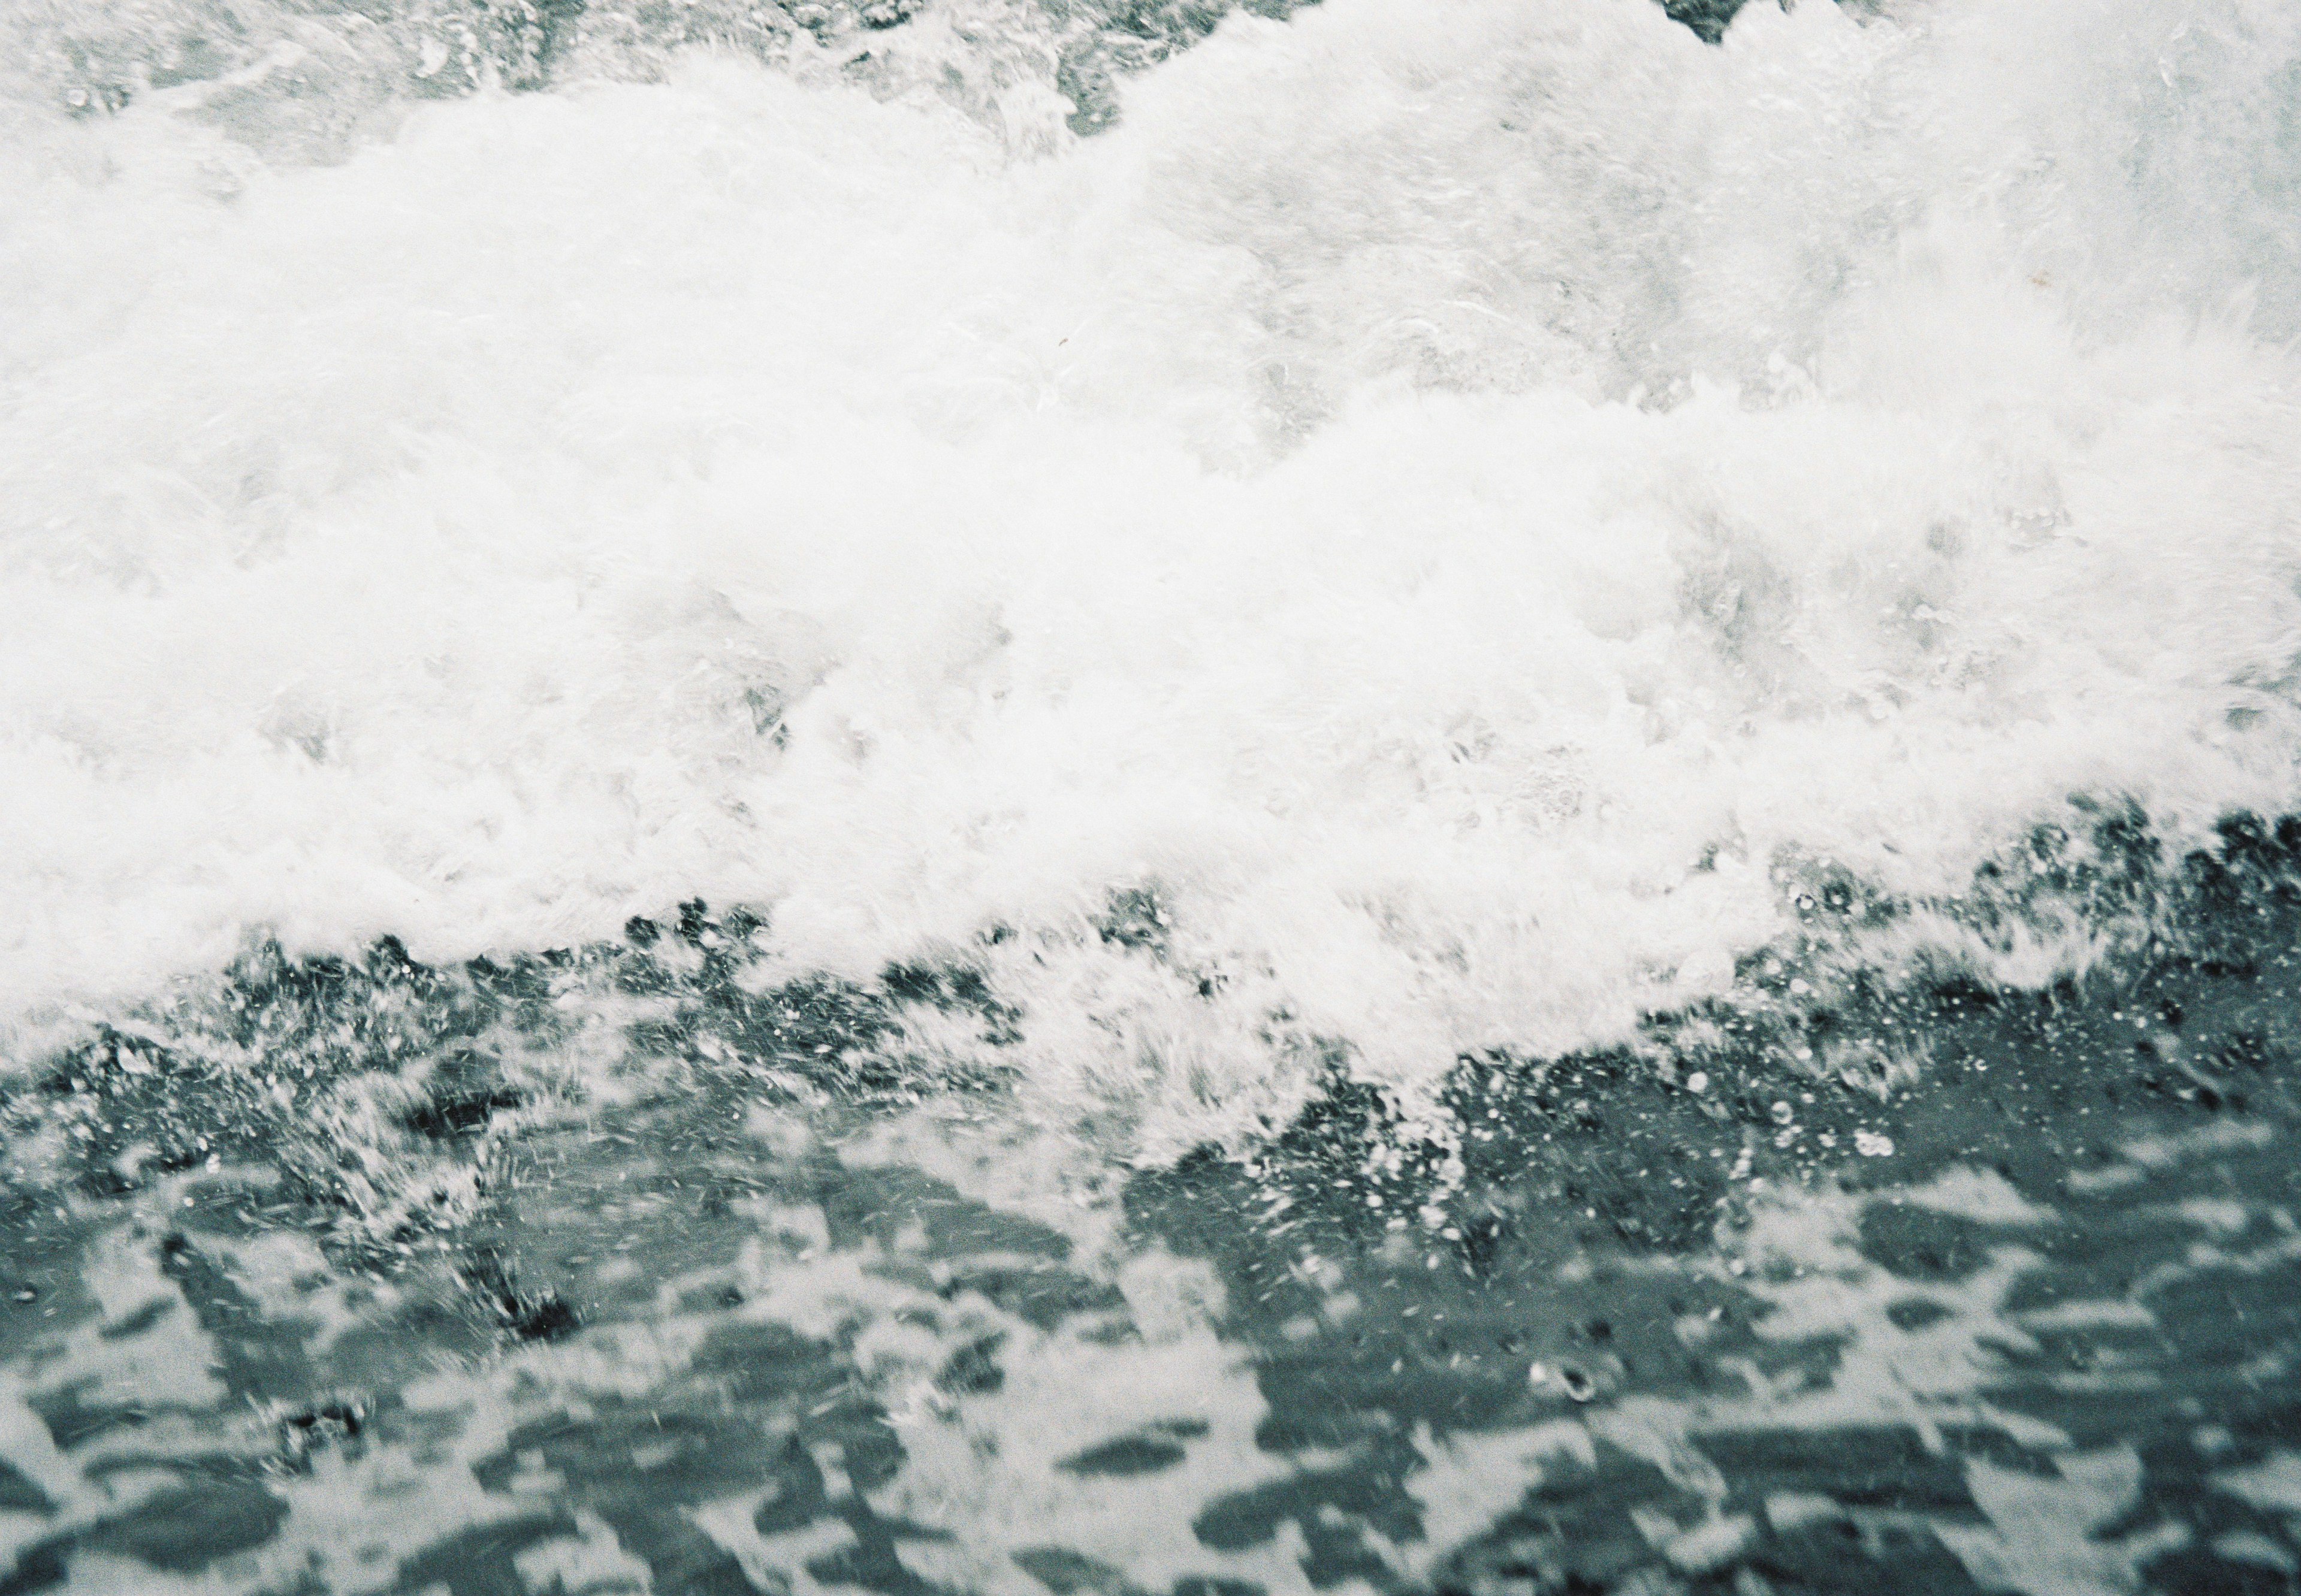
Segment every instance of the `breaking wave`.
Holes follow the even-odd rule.
[[[829,1026],[878,1084],[997,1078],[1150,1156],[1281,1122],[1339,1069],[1409,1105],[1435,1102],[1464,1057],[1534,1057],[1632,1040],[1775,973],[1816,991],[1868,971],[2046,987],[2101,958],[2113,921],[1990,886],[2037,839],[2138,838],[2178,858],[2233,812],[2290,810],[2301,714],[2301,435],[2291,348],[2301,313],[2301,13],[2262,0],[1750,5],[1713,46],[1644,0],[1336,0],[1288,15],[1032,4],[376,7],[127,0],[15,16],[0,189],[0,1006],[19,1057],[136,1046],[170,982],[207,973],[202,1035],[229,1033],[227,993],[331,969],[582,962],[701,898],[725,990]],[[198,1053],[256,1093],[254,1032]],[[487,990],[488,1024],[567,985]]]

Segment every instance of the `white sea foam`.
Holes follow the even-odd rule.
[[[964,956],[1022,1010],[1025,1075],[1058,1101],[1126,1109],[1152,1150],[1292,1103],[1321,1049],[1410,1092],[1468,1048],[1552,1049],[1620,1035],[1644,1008],[1711,993],[1786,920],[1774,861],[1826,857],[1896,892],[1954,892],[1978,859],[2079,791],[2133,796],[2172,824],[2294,798],[2301,454],[2288,339],[2301,326],[2301,13],[2272,0],[1945,0],[1861,21],[1825,4],[1752,7],[1711,50],[1639,0],[1334,0],[1284,24],[1244,19],[1130,84],[1116,131],[1072,139],[1018,12],[950,4],[873,39],[877,76],[692,56],[656,84],[594,81],[399,107],[327,152],[275,136],[302,68],[293,52],[71,121],[19,89],[0,171],[0,1007],[19,1025],[63,1000],[102,1001],[221,961],[251,926],[312,948],[397,933],[426,957],[568,942],[691,896],[771,907],[779,967],[867,974],[892,957]],[[1101,938],[1090,922],[1125,888],[1155,895],[1164,952]]]

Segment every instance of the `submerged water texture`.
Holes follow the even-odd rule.
[[[217,990],[69,1050],[12,1104],[0,1344],[0,1521],[15,1560],[0,1590],[604,1592],[1445,1592],[1449,1594],[2282,1591],[2301,1553],[2301,1244],[2296,1235],[2301,822],[2137,874],[2180,883],[2162,934],[2083,985],[2004,996],[1953,982],[1809,1016],[1791,1037],[1748,1018],[1672,1050],[1682,1078],[1620,1049],[1453,1074],[1450,1141],[1402,1134],[1379,1094],[1344,1081],[1253,1154],[1125,1171],[1016,1116],[996,1086],[905,1081],[866,1062],[884,995],[810,983],[756,995],[730,985],[752,925],[700,911],[576,957],[442,972],[382,948],[357,965],[245,959]],[[1876,1045],[1917,1032],[1932,1054],[1914,1090],[1856,1093],[1795,1065],[1794,1039]],[[648,1015],[583,1045],[606,990]],[[376,1176],[423,1181],[381,1227]],[[911,971],[912,1000],[980,1001]]]
[[[2301,724],[2301,11],[2260,0],[1958,0],[1659,8],[1640,0],[1334,0],[1311,7],[1042,0],[29,1],[0,11],[0,1591],[1077,1592],[2291,1590],[2296,1574],[2293,914]]]

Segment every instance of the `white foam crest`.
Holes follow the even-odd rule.
[[[592,938],[688,896],[771,906],[780,965],[868,975],[891,957],[964,957],[1023,1011],[1025,1076],[1066,1113],[1117,1117],[1151,1152],[1284,1114],[1333,1056],[1410,1097],[1467,1049],[1545,1050],[1623,1035],[1643,1011],[1708,995],[1786,921],[1775,861],[1824,857],[1901,893],[1954,892],[1979,858],[2079,791],[2131,794],[2173,823],[2292,801],[2301,462],[2289,354],[2296,148],[2265,108],[2301,60],[2301,33],[2269,4],[1943,4],[1862,24],[1824,4],[1752,9],[1712,51],[1635,0],[1338,0],[1284,25],[1243,20],[1136,83],[1117,131],[1084,143],[945,104],[697,58],[668,79],[429,104],[334,166],[267,160],[160,94],[69,126],[22,112],[0,179],[0,1007],[20,1022],[63,999],[104,1000],[222,959],[250,925],[318,948],[395,932],[430,958]],[[1155,895],[1159,947],[1096,932],[1111,892]],[[918,61],[973,46],[934,12],[896,35]]]

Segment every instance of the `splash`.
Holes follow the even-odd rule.
[[[1466,1052],[1551,1053],[1630,1036],[1645,1015],[1719,997],[1824,878],[1904,902],[1955,898],[1982,863],[2083,799],[2132,806],[2171,838],[2294,802],[2300,447],[2288,341],[2301,324],[2301,17],[2249,2],[1749,7],[1713,48],[1642,3],[1341,0],[1284,19],[1240,14],[1083,106],[1075,14],[956,1],[911,12],[648,31],[648,10],[523,13],[539,30],[432,60],[450,13],[108,7],[13,79],[1,171],[0,714],[0,1003],[19,1039],[227,961],[257,927],[297,953],[356,950],[387,934],[431,962],[587,943],[694,896],[759,914],[755,987],[875,980],[891,963],[965,970],[1004,1016],[995,1032],[917,1004],[893,1026],[908,1057],[999,1061],[1058,1116],[1109,1119],[1150,1154],[1284,1116],[1335,1064],[1408,1099],[1436,1092]],[[2053,927],[1959,946],[1986,980],[2047,981],[2088,956]],[[1919,934],[1862,959],[1929,957]]]

